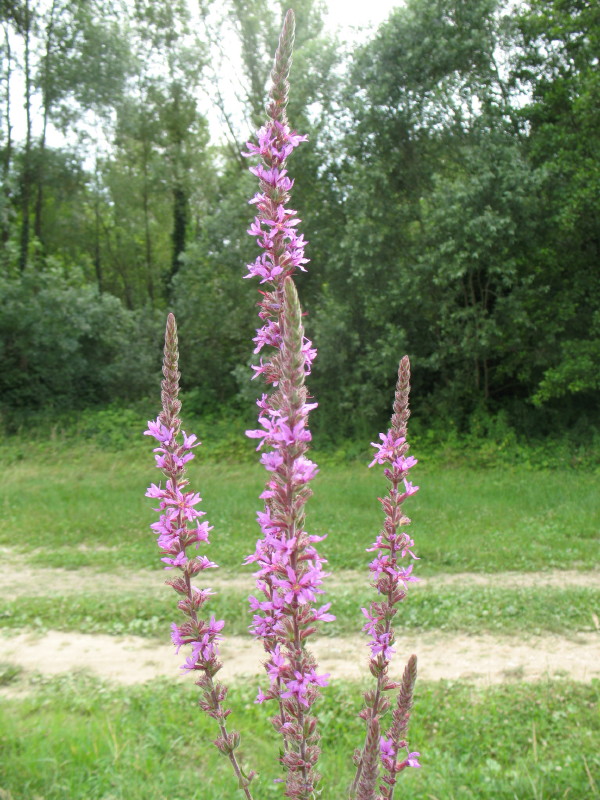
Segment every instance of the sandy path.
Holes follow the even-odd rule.
[[[525,638],[443,633],[432,631],[416,635],[398,636],[398,675],[408,654],[415,651],[419,658],[419,675],[423,680],[462,679],[484,685],[513,680],[537,680],[558,675],[566,675],[575,680],[587,681],[600,676],[600,632],[572,635],[567,639],[552,634]],[[0,638],[0,662],[21,667],[26,675],[36,672],[49,675],[85,668],[100,677],[123,684],[138,683],[161,676],[191,681],[192,677],[178,669],[184,658],[176,655],[167,640],[153,641],[143,638],[51,631],[43,633],[5,631]],[[33,567],[22,561],[0,569],[0,597],[13,598],[20,595],[57,596],[82,593],[115,593],[125,590],[153,593],[160,590],[164,575],[160,570],[106,573],[87,568],[72,571]],[[600,588],[600,570],[587,572],[567,571],[485,574],[466,573],[435,576],[412,585],[416,589],[427,586],[431,588],[477,586],[512,588],[521,586],[557,588],[572,587]],[[355,637],[329,637],[314,641],[314,650],[322,670],[337,678],[358,679],[368,674],[365,638]],[[221,674],[225,678],[249,678],[253,682],[262,672],[263,649],[248,637],[233,637],[225,640],[222,650],[225,666]],[[252,574],[222,574],[211,579],[213,588],[252,591]],[[336,572],[328,582],[331,587],[366,586],[365,573],[351,571]],[[23,681],[2,688],[4,695],[23,691]]]
[[[81,568],[77,570],[49,569],[28,566],[25,561],[10,566],[5,563],[0,570],[0,597],[33,596],[80,593],[116,593],[120,591],[141,591],[154,592],[160,589],[166,574],[159,569],[138,571],[105,573],[89,568]],[[600,589],[600,570],[586,572],[554,570],[555,571],[526,573],[508,572],[493,574],[469,573],[443,574],[421,579],[418,583],[411,584],[411,588],[458,588],[478,586],[507,588],[530,587],[564,588],[575,587]],[[253,580],[251,572],[228,574],[221,571],[210,575],[210,585],[215,589],[227,589],[250,593],[253,589]],[[368,587],[368,572],[345,570],[336,572],[326,581],[326,587]]]
[[[600,633],[579,634],[575,639],[566,640],[552,634],[525,639],[484,635],[427,633],[397,638],[398,676],[408,655],[412,652],[418,653],[420,678],[424,680],[461,679],[484,685],[513,680],[536,680],[563,675],[582,682],[600,677]],[[139,637],[119,637],[50,631],[40,636],[33,633],[0,636],[0,662],[14,664],[28,673],[37,672],[48,676],[84,668],[103,678],[123,684],[138,683],[161,676],[191,681],[191,677],[178,668],[185,658],[164,641],[152,641]],[[314,642],[313,648],[322,672],[330,672],[334,678],[357,679],[367,676],[367,651],[364,639],[327,637]],[[223,642],[222,655],[225,666],[221,674],[223,678],[247,678],[253,683],[262,670],[263,650],[248,637],[232,637]]]

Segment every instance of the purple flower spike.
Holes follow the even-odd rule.
[[[265,665],[271,685],[268,693],[259,693],[259,702],[274,700],[280,704],[276,725],[284,740],[283,766],[287,769],[286,796],[303,800],[313,797],[318,778],[315,769],[319,753],[316,720],[310,711],[327,676],[317,675],[315,661],[305,644],[318,623],[334,620],[327,604],[318,609],[313,604],[322,591],[324,561],[313,546],[320,537],[310,536],[305,529],[304,505],[312,493],[309,486],[319,469],[306,455],[311,437],[307,417],[316,404],[309,402],[305,382],[317,352],[303,333],[302,313],[292,276],[309,262],[304,253],[306,242],[297,229],[301,221],[288,203],[293,181],[288,175],[287,160],[293,150],[308,138],[291,130],[286,117],[289,70],[294,31],[293,14],[288,11],[275,60],[267,123],[257,132],[257,143],[248,142],[246,155],[263,159],[249,171],[259,179],[259,191],[251,201],[257,213],[248,231],[262,251],[248,268],[249,276],[258,277],[262,285],[259,315],[262,324],[254,338],[256,354],[261,353],[259,365],[253,367],[256,378],[260,374],[273,391],[260,399],[259,428],[245,432],[264,451],[260,460],[270,476],[261,497],[266,507],[257,514],[263,537],[245,563],[257,564],[257,588],[265,599],[249,598],[254,616],[250,631],[262,641],[268,657]]]
[[[202,630],[205,624],[196,613],[204,601],[198,602],[198,591],[191,588],[190,577],[202,570],[218,566],[205,556],[189,559],[185,549],[192,544],[208,543],[208,532],[212,529],[208,522],[198,523],[197,519],[205,514],[195,507],[201,502],[200,494],[187,490],[184,466],[191,455],[190,450],[200,445],[196,436],[181,432],[182,442],[178,441],[180,434],[180,421],[177,416],[181,406],[178,396],[179,386],[177,335],[175,317],[170,313],[166,328],[162,391],[163,409],[157,420],[149,422],[145,434],[153,436],[163,445],[157,449],[161,454],[160,466],[166,478],[166,486],[152,484],[145,494],[149,497],[160,499],[159,510],[164,512],[157,523],[150,526],[158,536],[157,542],[162,554],[161,560],[167,570],[180,570],[181,578],[171,582],[177,592],[187,597],[185,614],[190,618],[187,624],[191,632]],[[215,623],[214,618],[209,630],[209,640],[203,648],[193,650],[194,660],[192,668],[201,670],[212,677],[220,668],[218,660],[218,648],[213,637],[223,626],[224,622]],[[181,629],[176,626],[177,638],[173,640],[179,649],[183,644],[194,644],[191,638],[181,639]]]
[[[179,576],[167,581],[181,598],[177,605],[187,619],[181,624],[171,624],[171,638],[178,654],[182,647],[192,647],[181,669],[187,672],[193,672],[200,676],[196,683],[202,690],[201,708],[219,723],[220,736],[214,744],[228,757],[247,800],[253,800],[249,788],[252,773],[246,778],[233,752],[240,738],[237,732],[228,733],[224,722],[230,711],[223,706],[228,689],[212,680],[222,666],[218,658],[221,633],[225,623],[211,615],[209,622],[199,615],[200,610],[213,592],[209,589],[200,590],[191,584],[192,577],[206,569],[217,568],[216,564],[203,555],[189,558],[185,550],[192,545],[208,544],[208,532],[213,529],[207,522],[199,523],[197,519],[205,514],[195,507],[201,502],[200,494],[186,490],[188,482],[185,478],[185,464],[194,457],[191,450],[199,445],[196,436],[181,432],[181,444],[179,440],[181,424],[178,415],[180,410],[177,333],[175,317],[169,314],[166,328],[162,388],[162,410],[157,420],[150,421],[145,434],[154,438],[162,445],[155,449],[157,466],[161,469],[166,479],[165,486],[151,484],[145,495],[159,500],[159,521],[152,524],[151,529],[157,536],[157,542],[166,570],[178,570]]]
[[[411,537],[401,529],[411,522],[402,509],[403,502],[418,490],[407,478],[408,472],[418,463],[415,458],[406,455],[409,446],[406,440],[409,413],[410,364],[406,355],[400,363],[390,431],[379,435],[380,443],[373,442],[376,453],[369,467],[379,464],[385,465],[384,474],[390,485],[389,492],[381,501],[385,516],[383,528],[367,552],[376,552],[376,556],[368,566],[372,575],[372,584],[380,596],[380,600],[372,602],[369,609],[361,609],[368,622],[362,628],[371,637],[367,645],[371,650],[370,671],[377,681],[376,690],[365,692],[365,707],[360,714],[367,726],[364,746],[357,758],[357,773],[349,795],[358,800],[372,800],[378,767],[373,755],[373,740],[372,731],[380,725],[382,694],[400,686],[396,709],[392,713],[392,724],[385,736],[379,739],[380,763],[384,773],[379,789],[378,800],[392,800],[397,773],[408,767],[419,767],[418,753],[410,753],[402,760],[398,760],[400,750],[408,751],[404,738],[407,731],[416,672],[416,657],[411,655],[400,685],[389,681],[387,676],[391,659],[395,651],[392,621],[397,612],[397,605],[407,597],[407,585],[419,579],[412,575],[413,564],[404,566],[401,561],[407,557],[418,559],[413,551],[414,543]]]

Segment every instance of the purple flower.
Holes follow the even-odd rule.
[[[331,603],[327,603],[317,609],[313,609],[313,621],[333,621],[337,618],[332,614],[327,613],[330,607],[331,607]]]
[[[148,430],[144,431],[144,435],[152,436],[167,446],[172,442],[174,434],[174,429],[167,427],[158,420],[153,421],[148,421]]]
[[[268,122],[258,131],[256,143],[249,142],[244,155],[261,157],[262,161],[249,169],[259,180],[259,190],[250,201],[257,213],[247,232],[254,237],[261,252],[248,267],[248,276],[256,276],[265,287],[258,309],[262,325],[254,336],[255,354],[260,353],[259,362],[252,367],[254,378],[261,376],[272,392],[258,400],[260,428],[246,431],[247,437],[258,440],[257,449],[266,448],[260,459],[269,476],[260,498],[266,503],[257,516],[264,538],[256,545],[255,553],[246,558],[246,563],[257,563],[257,588],[265,600],[252,596],[249,603],[254,614],[251,631],[262,639],[269,657],[265,664],[272,688],[258,700],[285,699],[285,717],[277,725],[286,742],[285,764],[290,770],[287,791],[290,797],[299,797],[292,759],[297,747],[298,720],[305,717],[316,698],[318,687],[326,685],[326,676],[318,676],[305,648],[307,638],[315,629],[315,623],[334,620],[327,604],[316,611],[312,606],[324,576],[314,544],[320,539],[304,532],[304,505],[311,492],[306,487],[319,471],[317,465],[305,455],[312,437],[308,424],[308,413],[317,405],[309,402],[304,384],[317,352],[304,335],[302,313],[292,279],[295,270],[306,270],[305,239],[297,230],[301,221],[288,201],[293,182],[288,173],[286,159],[307,137],[291,131],[285,116],[287,85],[283,76],[287,74],[292,13],[288,12],[273,74],[279,88],[272,90]],[[299,725],[308,753],[315,750],[314,726]],[[303,797],[312,793],[314,771],[303,766]]]
[[[281,335],[279,326],[275,321],[270,320],[261,328],[257,330],[257,335],[253,340],[258,344],[254,350],[255,355],[265,346],[278,347],[281,341]]]
[[[375,636],[375,631],[376,627],[383,618],[383,616],[375,615],[372,610],[370,611],[364,608],[361,608],[361,611],[367,619],[369,621],[363,626],[362,630],[368,632],[371,636]]]
[[[285,691],[281,692],[281,697],[286,698],[295,697],[299,702],[301,704],[307,708],[310,706],[307,696],[307,691],[311,682],[308,675],[304,675],[298,671],[294,671],[295,678],[286,682],[285,685]]]
[[[392,633],[380,633],[375,630],[374,638],[368,645],[371,649],[373,659],[381,653],[387,662],[395,651],[391,646],[390,641],[392,637]]]
[[[192,448],[200,445],[200,443],[197,439],[196,435],[191,434],[193,435],[187,436],[185,432],[186,431],[182,431],[183,438],[183,442],[182,447],[188,450]]]
[[[160,559],[167,565],[164,569],[169,570],[178,567],[183,567],[188,561],[184,549],[177,554],[176,558],[164,557]]]
[[[206,588],[201,590],[194,586],[190,586],[194,597],[197,604],[201,605],[212,595],[217,594],[212,589]]]
[[[195,670],[197,665],[198,653],[195,649],[191,655],[187,657],[185,663],[181,665],[180,669],[185,670]]]
[[[270,660],[265,666],[271,682],[271,685],[275,684],[277,680],[285,675],[288,668],[285,658],[281,652],[280,645],[277,645],[271,655]]]
[[[419,489],[419,487],[417,486],[413,486],[413,484],[405,479],[404,478],[405,493],[406,497],[416,493]]]
[[[171,625],[171,636],[173,643],[177,648],[176,653],[179,653],[180,647],[186,644],[186,640],[182,636],[180,628],[173,622]]]
[[[371,442],[372,446],[378,450],[373,460],[369,465],[370,468],[377,463],[382,464],[386,462],[391,462],[395,456],[396,449],[405,442],[405,437],[400,437],[391,431],[386,434],[379,434],[382,444]]]
[[[245,434],[249,438],[263,439],[262,440],[256,449],[259,449],[274,436],[276,422],[264,416],[260,416],[258,420],[261,425],[263,426],[264,430],[257,429],[255,430],[246,430]]]
[[[376,574],[380,574],[386,572],[393,575],[394,569],[394,564],[390,556],[379,553],[375,559],[369,564],[369,569]]]
[[[151,485],[146,492],[145,496],[153,498],[165,498],[166,494],[165,490],[162,489],[154,484]]]
[[[299,604],[312,602],[315,598],[315,593],[323,593],[317,588],[321,581],[321,575],[316,569],[310,569],[302,575],[298,575],[289,565],[286,569],[287,579],[274,579],[274,584],[278,586],[282,592],[285,602],[289,604],[295,601]]]
[[[418,463],[417,459],[411,456],[407,458],[403,456],[399,456],[392,461],[392,466],[402,472],[406,471],[410,469]]]
[[[407,553],[410,554],[413,559],[419,560],[419,558],[413,553],[411,548],[414,547],[414,542],[407,534],[403,534],[403,539],[400,552],[401,557],[405,557]],[[415,580],[415,577],[410,580]]]
[[[284,460],[283,456],[280,452],[276,451],[272,451],[267,453],[263,453],[260,460],[264,467],[269,471],[274,471],[282,465]]]
[[[281,532],[281,526],[277,524],[272,518],[270,509],[267,507],[264,512],[258,511],[257,514],[257,519],[261,529],[265,535],[270,534],[276,534]]]
[[[156,533],[169,535],[178,531],[174,523],[174,515],[167,513],[160,516],[159,520],[150,526]]]
[[[396,573],[399,580],[405,585],[410,582],[417,582],[421,579],[417,577],[410,574],[412,573],[413,566],[412,564],[405,568],[399,568]],[[412,554],[411,554],[413,558],[418,558]]]
[[[210,526],[208,522],[198,523],[195,529],[188,530],[189,540],[190,542],[195,541],[198,547],[201,542],[204,543],[209,544],[209,540],[208,535],[211,530],[213,530],[213,526]]]
[[[217,568],[218,566],[217,564],[211,561],[204,555],[193,559],[193,563],[198,571],[206,569]]]
[[[390,758],[395,758],[396,752],[395,754],[394,746],[392,741],[385,738],[386,737],[380,737],[380,751],[381,755]]]
[[[222,736],[217,741],[227,747],[236,740],[237,732],[227,733],[225,720],[231,711],[222,706],[227,690],[220,684],[215,684],[212,679],[221,667],[218,658],[218,648],[224,623],[212,615],[208,621],[201,618],[200,611],[213,592],[210,588],[201,589],[191,584],[190,579],[201,572],[218,566],[205,555],[189,558],[185,549],[192,545],[208,544],[208,535],[212,528],[207,522],[198,522],[205,513],[196,508],[201,501],[200,493],[186,491],[185,466],[194,456],[192,452],[200,443],[195,435],[181,431],[178,415],[181,405],[178,399],[179,385],[177,334],[175,318],[169,313],[166,327],[162,389],[162,410],[157,420],[149,422],[145,434],[153,437],[162,445],[154,449],[156,464],[167,476],[166,486],[151,484],[145,495],[158,500],[159,519],[150,526],[155,535],[165,569],[179,572],[179,576],[166,581],[179,595],[177,606],[188,619],[182,624],[173,623],[171,627],[171,639],[178,653],[183,646],[192,648],[180,669],[202,673],[197,685],[203,690],[199,704],[204,711],[219,722]],[[242,773],[232,751],[229,756],[238,775]]]
[[[212,636],[220,633],[226,623],[222,620],[216,620],[213,614],[208,625],[208,633]]]
[[[304,484],[310,482],[316,475],[320,471],[314,462],[303,456],[301,456],[294,460],[292,472],[292,482],[299,484]]]
[[[329,679],[330,674],[328,673],[321,675],[317,675],[313,667],[308,671],[307,676],[310,684],[317,686],[325,687],[329,685],[328,677]]]
[[[265,700],[269,699],[269,697],[263,693],[262,689],[259,687],[256,699],[254,702],[257,704],[261,704],[266,701]]]

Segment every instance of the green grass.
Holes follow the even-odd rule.
[[[506,589],[482,587],[454,589],[428,588],[413,592],[399,610],[397,630],[437,630],[474,633],[489,631],[506,634],[574,633],[595,630],[593,616],[600,607],[600,590],[573,588],[560,590],[543,588]],[[110,594],[97,592],[66,596],[25,597],[0,603],[0,618],[3,627],[14,629],[30,628],[40,631],[46,629],[80,631],[91,633],[126,634],[165,638],[171,622],[181,616],[176,607],[176,596],[162,585],[158,574],[156,592]],[[359,609],[367,606],[376,594],[367,588],[354,590],[336,588],[324,598],[332,603],[332,613],[336,613],[337,620],[322,626],[323,635],[356,635],[365,621]],[[251,619],[245,593],[237,591],[217,594],[207,607],[210,613],[227,620],[226,632],[232,635],[246,633]]]
[[[227,763],[208,742],[215,736],[214,724],[198,710],[196,688],[164,681],[118,689],[77,673],[49,680],[25,676],[11,664],[0,664],[0,687],[29,693],[0,700],[0,800],[233,800],[238,796]],[[165,588],[149,523],[154,520],[153,501],[143,497],[147,484],[158,479],[149,447],[102,453],[93,447],[76,446],[13,454],[0,489],[0,545],[35,566],[156,569],[156,588],[118,594],[102,590],[101,575],[93,592],[22,597],[0,608],[0,624],[9,629],[55,629],[165,637],[170,622],[176,618],[175,595]],[[418,800],[578,800],[600,798],[598,680],[587,685],[556,681],[477,689],[465,683],[417,684],[417,697],[410,738],[411,749],[422,752],[423,769],[403,774],[399,796]],[[462,467],[443,469],[424,460],[414,472],[422,491],[406,503],[420,560],[416,565],[420,575],[465,571],[490,572],[596,568],[600,560],[598,476],[585,470],[537,471],[520,467],[471,470]],[[401,629],[532,634],[589,631],[600,603],[600,591],[580,588],[436,586],[434,579],[429,586],[412,592],[400,611]],[[377,498],[386,487],[380,470],[356,464],[328,465],[326,459],[309,505],[308,530],[329,536],[322,545],[331,569],[364,569],[361,586],[337,585],[326,599],[332,600],[338,620],[323,627],[324,634],[354,634],[363,623],[359,608],[372,598],[365,567],[372,555],[364,552],[379,530],[381,514]],[[253,550],[258,530],[254,520],[265,475],[256,465],[199,463],[190,468],[191,488],[200,490],[213,530],[210,556],[228,570],[239,572],[242,557]],[[361,742],[360,686],[340,682],[326,690],[321,707],[325,800],[342,800],[351,777],[350,753]],[[278,740],[267,720],[273,709],[254,705],[255,688],[235,685],[230,694],[235,723],[244,735],[243,753],[261,772],[255,800],[282,797],[276,764]],[[210,611],[226,618],[228,633],[244,633],[249,622],[244,592],[236,589],[211,598]]]
[[[405,505],[414,522],[411,528],[421,560],[418,567],[422,575],[470,570],[481,572],[542,570],[552,568],[591,569],[600,561],[600,505],[595,474],[576,469],[563,473],[514,468],[480,470],[430,468],[425,464],[415,469],[415,480],[423,489]],[[79,446],[58,458],[48,453],[41,459],[26,458],[12,463],[0,487],[0,545],[14,549],[16,536],[28,542],[17,549],[33,564],[74,569],[87,565],[111,571],[117,565],[143,568],[155,565],[157,557],[148,525],[154,520],[153,502],[143,496],[148,483],[160,478],[149,452],[105,453]],[[352,464],[326,466],[314,482],[315,495],[308,505],[308,525],[311,532],[329,535],[321,547],[332,569],[365,567],[368,555],[364,551],[378,532],[382,518],[377,498],[386,488],[380,469]],[[190,470],[191,487],[204,495],[203,507],[214,527],[211,557],[226,568],[237,569],[244,555],[253,551],[258,532],[255,516],[265,475],[257,465],[195,463]]]
[[[11,800],[65,800],[233,800],[238,795],[228,762],[208,743],[215,734],[214,723],[196,709],[196,688],[162,681],[126,689],[111,688],[84,676],[72,675],[40,683],[36,692],[21,699],[4,700],[0,709],[0,787]],[[479,689],[460,683],[418,684],[410,736],[411,749],[421,751],[422,769],[403,773],[398,795],[418,800],[543,800],[598,798],[600,719],[598,715],[600,684],[583,685],[557,681],[543,684],[524,684]],[[361,706],[360,687],[349,684],[329,686],[320,707],[324,799],[342,800],[351,777],[350,752],[361,742],[362,724],[355,715]],[[242,731],[241,759],[259,770],[261,778],[254,784],[256,800],[282,797],[282,788],[272,780],[280,775],[277,768],[278,739],[267,720],[272,709],[254,705],[255,687],[236,687],[230,693],[229,700],[234,712],[229,721]]]

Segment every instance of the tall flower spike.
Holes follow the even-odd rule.
[[[258,212],[248,232],[263,251],[249,268],[249,276],[258,276],[267,289],[262,292],[259,315],[263,324],[254,340],[263,356],[254,370],[273,389],[258,401],[260,429],[247,431],[248,436],[258,440],[258,449],[266,449],[260,459],[269,475],[262,497],[265,509],[257,514],[263,537],[257,543],[255,552],[245,560],[259,567],[255,575],[259,597],[249,597],[254,620],[250,630],[261,640],[267,655],[265,666],[270,684],[267,691],[260,690],[256,702],[275,700],[279,710],[271,721],[282,736],[284,749],[280,760],[287,773],[285,796],[305,800],[313,797],[319,778],[315,768],[319,756],[317,722],[311,711],[321,687],[327,684],[327,675],[318,675],[316,661],[306,646],[308,637],[316,630],[316,622],[333,620],[328,603],[317,609],[314,605],[325,577],[322,559],[314,546],[319,538],[306,533],[304,505],[312,493],[308,485],[319,469],[306,455],[311,437],[307,417],[316,404],[309,403],[305,381],[316,353],[304,335],[301,307],[292,277],[297,268],[304,270],[304,239],[296,230],[300,221],[287,205],[293,182],[287,175],[287,157],[306,138],[290,130],[287,121],[288,76],[294,37],[294,16],[290,10],[285,18],[272,73],[273,82],[266,125],[258,131],[257,145],[249,142],[247,156],[261,156],[262,162],[249,170],[259,179],[259,193],[250,201]]]
[[[178,441],[181,423],[178,417],[181,407],[178,397],[179,385],[177,329],[174,315],[169,313],[166,327],[161,398],[162,410],[157,419],[149,422],[145,434],[155,438],[160,445],[154,451],[157,466],[166,478],[165,486],[152,484],[145,495],[159,501],[159,520],[151,525],[166,569],[179,571],[179,575],[167,581],[179,596],[178,606],[186,621],[171,624],[171,638],[178,651],[183,647],[190,647],[191,651],[181,669],[199,674],[197,684],[202,690],[201,708],[218,723],[219,735],[214,744],[229,760],[247,800],[252,800],[249,785],[255,773],[246,775],[237,760],[235,750],[239,743],[239,735],[236,731],[228,732],[225,721],[231,711],[223,706],[228,688],[213,679],[222,666],[219,660],[219,644],[224,623],[213,616],[208,620],[199,615],[212,592],[211,588],[199,589],[191,583],[192,579],[203,571],[218,567],[205,556],[189,556],[189,547],[209,543],[208,533],[213,529],[206,521],[199,522],[204,513],[195,507],[202,501],[199,494],[186,490],[185,465],[195,457],[192,450],[200,444],[194,436],[182,432],[182,442]]]
[[[412,550],[414,543],[408,534],[400,529],[410,524],[410,519],[403,514],[402,503],[419,489],[407,480],[409,470],[418,462],[407,454],[409,446],[406,440],[409,412],[410,368],[409,359],[405,356],[400,362],[390,430],[385,434],[380,434],[381,443],[372,443],[377,452],[369,467],[377,463],[386,465],[384,473],[390,484],[388,494],[381,501],[385,516],[383,528],[375,542],[368,550],[377,554],[369,566],[373,577],[372,584],[382,599],[372,602],[369,608],[362,611],[367,621],[363,628],[371,638],[367,646],[371,649],[370,670],[376,681],[376,688],[365,693],[365,706],[360,713],[367,726],[365,744],[356,757],[357,772],[349,794],[359,800],[372,798],[365,787],[372,785],[374,764],[370,747],[374,720],[378,723],[390,704],[383,693],[400,688],[395,709],[392,713],[393,724],[380,742],[380,762],[384,772],[379,790],[378,800],[392,800],[397,774],[408,766],[419,767],[416,753],[410,753],[404,737],[407,731],[416,674],[416,657],[411,655],[400,685],[388,680],[388,670],[394,650],[394,632],[392,623],[400,602],[406,598],[408,584],[418,579],[412,575],[412,566],[401,566],[401,560],[408,556],[417,559]],[[406,750],[406,758],[399,757]]]

